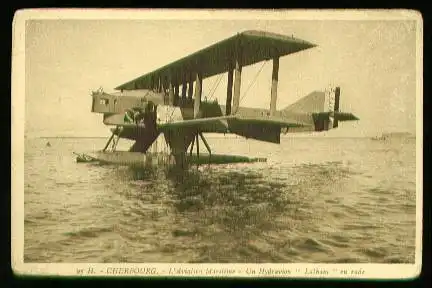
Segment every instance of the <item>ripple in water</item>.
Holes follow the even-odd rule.
[[[264,163],[193,167],[189,171],[180,173],[163,169],[137,169],[74,163],[74,158],[60,159],[57,154],[68,155],[78,145],[87,145],[61,140],[47,148],[35,138],[26,147],[25,203],[25,262],[145,262],[292,263],[298,262],[353,263],[363,262],[402,263],[414,263],[415,215],[415,163],[410,157],[416,144],[392,147],[390,152],[385,147],[369,149],[363,140],[342,139],[322,140],[299,139],[277,149],[270,145],[273,153],[269,163]],[[391,167],[388,157],[397,157],[405,166]],[[43,166],[36,164],[42,156],[45,161]],[[261,145],[256,151],[265,150],[267,146]],[[42,154],[38,149],[52,149]],[[334,149],[328,150],[328,145],[333,145]],[[392,179],[398,179],[397,186]]]

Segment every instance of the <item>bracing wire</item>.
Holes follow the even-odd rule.
[[[261,72],[265,65],[268,61],[267,61],[263,62],[263,63],[261,67],[257,73],[254,78],[250,83],[248,87],[243,94],[243,96],[241,98],[239,102],[241,103],[241,102],[245,97],[247,94],[247,93],[252,86],[255,82],[258,76]]]
[[[214,87],[209,94],[209,100],[211,100],[218,87],[221,82],[223,75],[222,73],[220,76],[219,74],[219,78],[216,81]]]
[[[208,93],[207,92],[207,96],[204,98],[207,100],[211,100],[211,98],[216,90],[220,82],[222,74],[221,76],[220,74],[219,78],[218,78],[214,81],[212,86]]]
[[[213,84],[210,89],[208,94],[210,94],[208,95],[212,94],[212,92],[215,88],[215,86],[217,86],[218,79],[214,79],[216,80],[213,82]]]

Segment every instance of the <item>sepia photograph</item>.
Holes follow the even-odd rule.
[[[12,262],[15,273],[24,275],[109,276],[353,278],[415,278],[421,270],[422,188],[422,99],[423,24],[420,12],[405,10],[206,10],[36,9],[17,11],[13,22],[12,90]]]

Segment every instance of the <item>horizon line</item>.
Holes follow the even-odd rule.
[[[313,135],[307,135],[295,136],[281,135],[281,138],[318,138],[316,137],[323,138],[373,138],[377,136],[375,135],[350,136],[343,136]],[[105,136],[63,136],[59,135],[61,136],[40,136],[26,137],[25,135],[25,138],[50,139],[69,139],[67,138],[74,139],[97,139],[102,138],[104,139],[109,137],[109,135]],[[207,136],[210,138],[243,138],[245,137],[234,135],[226,135],[222,136]],[[395,135],[396,134],[410,134],[407,136],[412,137],[416,137],[416,134],[411,133],[407,132],[394,132]],[[393,133],[384,133],[387,134],[393,134]]]

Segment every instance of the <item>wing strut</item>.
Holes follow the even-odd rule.
[[[279,57],[274,57],[273,60],[272,80],[271,92],[270,111],[270,115],[273,116],[275,115],[276,111],[277,94],[278,82],[279,62]]]

